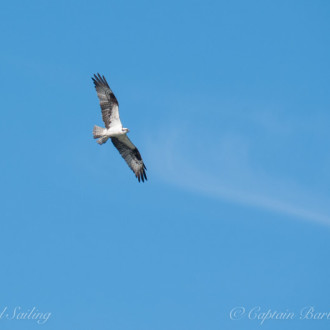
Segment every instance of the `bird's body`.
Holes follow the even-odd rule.
[[[135,174],[139,181],[147,180],[146,171],[145,173],[146,167],[138,150],[126,135],[129,131],[129,129],[123,127],[119,115],[119,107],[118,102],[107,82],[104,76],[101,77],[99,73],[92,78],[94,83],[100,103],[102,114],[102,118],[106,127],[104,128],[94,125],[93,134],[94,137],[100,145],[105,144],[110,137],[115,147],[116,147],[128,165]]]
[[[95,125],[94,130],[99,130],[97,133],[97,135],[101,135],[103,137],[107,137],[109,138],[114,137],[118,137],[122,135],[125,135],[127,131],[125,131],[125,129],[120,126],[110,127],[109,129],[100,127]]]

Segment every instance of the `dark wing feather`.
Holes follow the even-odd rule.
[[[111,137],[112,142],[133,172],[138,179],[138,181],[143,180],[141,181],[147,180],[146,171],[146,167],[138,150],[135,146],[125,134],[119,137]]]
[[[104,76],[101,76],[98,72],[97,76],[96,74],[92,77],[97,93],[99,99],[102,112],[102,118],[105,124],[106,128],[110,128],[110,124],[114,126],[118,124],[122,125],[121,124],[119,116],[118,102],[115,96],[109,86]]]

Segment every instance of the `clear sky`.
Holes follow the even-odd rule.
[[[311,307],[317,312],[330,312],[330,203],[329,109],[330,105],[330,1],[253,1],[79,1],[75,0],[33,1],[3,1],[0,8],[1,136],[1,213],[0,248],[1,252],[0,327],[5,330],[56,329],[172,330],[255,329],[329,329],[330,320],[299,320],[302,308]],[[92,139],[93,124],[102,125],[98,100],[90,77],[97,72],[104,74],[118,99],[124,127],[130,128],[129,136],[139,149],[147,166],[148,182],[140,185],[111,143],[100,146]],[[35,307],[41,313],[51,312],[50,318],[42,326],[33,320],[17,320],[18,307],[25,313]],[[267,320],[261,325],[254,312],[259,305],[261,312],[294,312],[293,320]],[[245,310],[238,321],[231,319],[240,316],[238,306]]]

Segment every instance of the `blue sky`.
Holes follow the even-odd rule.
[[[14,330],[47,329],[185,330],[238,329],[328,329],[330,320],[299,320],[300,310],[312,306],[316,312],[330,312],[330,268],[328,260],[330,245],[330,161],[329,148],[330,66],[330,5],[328,1],[92,1],[10,1],[1,3],[0,17],[1,49],[1,148],[4,155],[1,162],[1,229],[0,233],[1,269],[0,315],[4,308],[12,316],[16,307],[26,313],[34,307],[43,313],[52,312],[46,324],[40,325],[34,321],[0,318],[1,328]],[[129,136],[138,147],[148,168],[148,182],[140,185],[110,142],[99,147],[92,138],[93,124],[102,124],[97,97],[90,78],[96,72],[104,74],[118,99],[124,126],[130,128]],[[267,320],[262,324],[248,315],[249,310],[259,306],[261,311],[295,312],[294,320]],[[245,307],[245,313],[240,320],[231,320],[230,313],[235,307]]]

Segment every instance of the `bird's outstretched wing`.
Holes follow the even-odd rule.
[[[125,133],[124,135],[117,137],[111,137],[112,142],[133,172],[138,179],[138,181],[143,180],[141,181],[147,180],[146,171],[146,167],[138,150]]]
[[[104,122],[107,129],[108,129],[112,126],[122,125],[120,120],[119,113],[119,107],[118,102],[115,96],[109,86],[104,76],[101,76],[98,72],[97,76],[96,74],[92,77],[97,93],[99,99],[102,112],[102,118]]]

